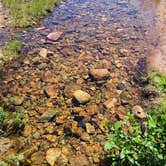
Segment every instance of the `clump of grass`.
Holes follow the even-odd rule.
[[[15,37],[11,37],[6,43],[4,47],[3,47],[1,51],[3,56],[8,57],[15,57],[20,55],[21,45],[20,41]]]
[[[12,24],[13,24],[14,27],[26,27],[31,26],[37,23],[39,19],[41,19],[48,11],[54,7],[55,3],[56,3],[61,0],[2,0],[2,1],[5,7],[9,9],[9,13],[13,18],[14,19]]]

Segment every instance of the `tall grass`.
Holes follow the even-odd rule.
[[[13,20],[13,21],[12,25],[15,27],[26,27],[31,26],[37,23],[39,19],[40,19],[46,14],[48,10],[52,9],[54,7],[55,3],[59,2],[61,0],[2,0],[3,3],[5,7],[9,10],[9,14],[12,16]]]

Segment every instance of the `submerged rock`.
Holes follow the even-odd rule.
[[[92,80],[97,81],[105,80],[109,78],[110,74],[111,73],[107,70],[109,69],[91,69],[89,72],[89,74]]]
[[[48,110],[42,114],[40,118],[40,122],[45,122],[49,121],[53,119],[57,113],[57,110],[53,109],[49,109],[51,110]]]
[[[46,159],[50,166],[54,166],[57,159],[60,157],[61,153],[61,149],[59,148],[50,148],[46,153]]]
[[[73,93],[73,97],[75,101],[76,100],[79,104],[85,104],[90,101],[91,96],[86,92],[85,92],[81,90],[77,90]]]
[[[57,41],[61,36],[61,35],[64,33],[59,31],[57,32],[53,32],[48,34],[47,37],[49,40]]]

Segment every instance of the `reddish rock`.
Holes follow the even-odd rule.
[[[92,80],[99,81],[108,79],[110,75],[110,72],[106,69],[91,69],[89,72],[89,74]]]
[[[52,98],[56,98],[58,94],[56,88],[56,86],[54,85],[49,85],[45,87],[44,91],[48,97]]]
[[[61,36],[61,35],[64,33],[59,31],[57,32],[53,32],[48,34],[47,37],[49,40],[57,41]]]
[[[87,106],[86,111],[89,115],[94,115],[99,113],[99,107],[96,105],[95,104]]]
[[[42,77],[42,81],[47,82],[53,83],[57,83],[59,80],[60,79],[56,77],[50,72],[52,71],[47,71],[43,73]]]

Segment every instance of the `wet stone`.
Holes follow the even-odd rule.
[[[60,156],[61,154],[61,149],[59,148],[51,148],[47,150],[46,155],[46,159],[50,166],[54,166],[55,163]]]
[[[91,69],[89,72],[89,74],[92,80],[97,81],[105,80],[109,78],[110,74],[111,73],[107,70],[109,69]]]
[[[73,95],[73,99],[77,101],[75,102],[78,102],[80,104],[85,104],[90,101],[91,96],[86,92],[85,92],[81,90],[78,90],[74,92]]]
[[[58,32],[52,32],[47,35],[47,37],[49,40],[56,41],[60,38],[63,33],[64,32],[60,32],[56,31]]]
[[[52,109],[48,110],[43,113],[40,118],[39,117],[40,122],[46,122],[50,121],[54,118],[57,113],[57,110],[55,109]]]

